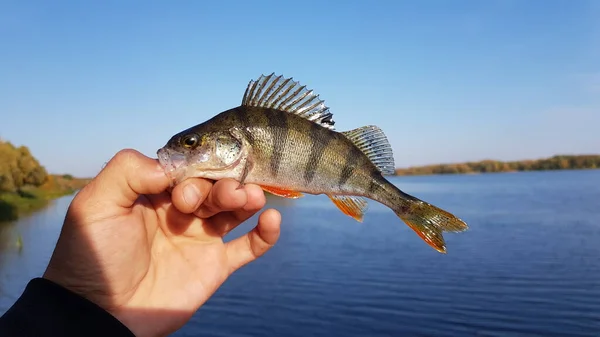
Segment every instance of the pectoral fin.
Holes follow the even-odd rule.
[[[364,221],[363,220],[364,214],[366,211],[368,204],[365,198],[356,196],[329,195],[327,195],[338,208],[345,214],[351,217],[360,222]]]
[[[252,160],[249,158],[247,158],[242,171],[241,176],[239,180],[239,184],[238,189],[239,189],[243,188],[246,179],[250,171],[252,170],[253,164]]]

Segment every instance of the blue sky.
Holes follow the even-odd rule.
[[[369,124],[381,125],[391,141],[398,167],[436,163],[488,159],[506,160],[544,157],[559,153],[600,153],[600,2],[591,0],[469,1],[346,1],[342,2],[220,1],[32,1],[0,1],[0,137],[29,147],[50,172],[89,176],[97,173],[108,159],[121,148],[135,148],[151,157],[176,132],[203,121],[224,110],[239,105],[248,80],[273,72],[293,77],[318,92],[334,114],[338,131]]]

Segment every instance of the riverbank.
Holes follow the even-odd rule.
[[[90,179],[75,178],[69,175],[48,175],[47,180],[41,185],[36,187],[32,186],[24,186],[16,192],[0,192],[0,221],[5,221],[16,220],[21,216],[40,209],[44,207],[52,200],[63,196],[72,194],[89,183]]]
[[[455,163],[449,164],[440,164],[396,169],[396,175],[400,176],[421,175],[446,174],[472,174],[485,173],[508,172],[538,171],[559,170],[590,169],[600,169],[600,155],[556,155],[556,156],[534,160],[508,161],[485,160],[476,162]]]

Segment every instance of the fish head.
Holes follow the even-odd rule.
[[[191,177],[200,177],[212,179],[217,179],[235,168],[242,158],[245,148],[243,140],[237,129],[209,130],[204,130],[197,128],[191,128],[175,135],[161,148],[157,152],[159,162],[165,171],[166,175],[171,179],[172,185]]]

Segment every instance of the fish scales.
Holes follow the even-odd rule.
[[[238,109],[237,113],[247,115],[239,119],[247,121],[250,125],[246,125],[247,133],[251,135],[253,144],[252,155],[256,157],[254,171],[247,177],[246,182],[253,183],[267,183],[273,186],[305,190],[305,192],[317,194],[329,191],[338,194],[348,192],[355,192],[357,188],[357,182],[362,184],[375,169],[363,153],[356,148],[342,135],[299,117],[271,109],[253,108],[251,109]],[[365,175],[361,175],[360,179],[348,180],[355,172],[357,167],[372,169]]]
[[[333,115],[315,93],[291,79],[271,74],[251,81],[247,87],[240,106],[224,111],[204,122],[175,134],[157,153],[159,160],[174,185],[190,177],[202,177],[215,180],[229,178],[237,179],[241,184],[252,183],[259,185],[266,191],[279,196],[289,198],[302,197],[304,193],[327,195],[340,211],[358,221],[362,220],[368,204],[366,199],[374,200],[388,207],[424,241],[439,252],[446,253],[446,246],[443,232],[461,232],[468,229],[467,224],[452,214],[404,192],[386,179],[385,175],[394,174],[394,160],[391,146],[382,130],[378,126],[370,125],[346,131],[335,131]]]

